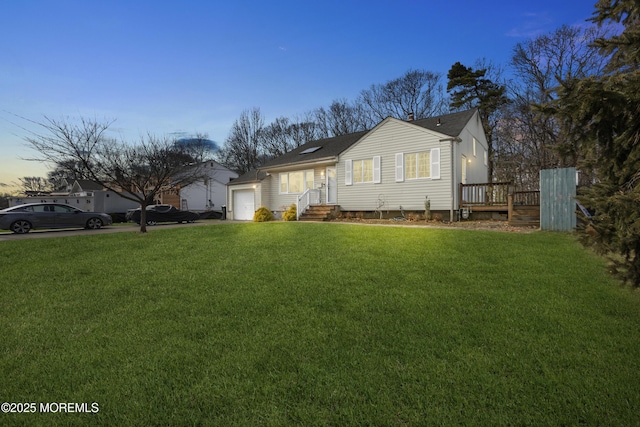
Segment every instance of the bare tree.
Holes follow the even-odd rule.
[[[316,139],[317,124],[307,119],[292,121],[285,117],[278,117],[271,123],[264,128],[261,135],[261,142],[265,158],[274,158],[282,155],[296,148],[305,143]]]
[[[253,109],[243,111],[238,119],[233,123],[232,127],[223,147],[219,152],[220,161],[223,165],[241,174],[245,173],[260,166],[264,158],[264,153],[262,147],[262,136],[264,129],[264,119],[258,107],[251,108]]]
[[[295,117],[289,131],[293,144],[297,147],[311,141],[318,139],[317,134],[318,125],[314,122],[310,113],[309,113],[302,117]]]
[[[409,70],[403,76],[378,85],[373,85],[368,89],[361,92],[359,102],[366,108],[371,121],[375,124],[390,116],[400,119],[406,120],[409,114],[413,114],[416,119],[436,116],[445,113],[447,106],[440,74],[424,70]]]
[[[327,110],[323,106],[314,111],[314,118],[317,128],[317,138],[326,138],[348,134],[368,129],[370,127],[370,123],[361,105],[349,103],[345,98],[341,100],[334,100]]]
[[[34,159],[57,165],[66,165],[81,178],[89,180],[117,193],[122,197],[140,203],[141,209],[140,232],[146,232],[146,206],[150,204],[159,193],[187,185],[201,178],[201,166],[209,151],[209,146],[196,140],[183,143],[164,137],[157,137],[150,134],[141,138],[137,144],[130,144],[106,137],[106,132],[113,121],[98,121],[83,118],[77,123],[46,118],[41,122],[31,121],[42,129],[42,133],[32,133],[26,140],[40,155]]]
[[[528,187],[537,187],[538,175],[539,170],[556,167],[576,166],[582,157],[582,141],[577,137],[581,132],[576,132],[576,124],[568,118],[559,118],[549,106],[558,98],[558,91],[563,88],[568,89],[580,78],[602,74],[606,59],[593,44],[593,41],[607,33],[609,29],[592,26],[582,28],[564,26],[555,31],[516,45],[512,59],[512,64],[517,78],[510,88],[510,93],[514,103],[508,111],[508,118],[510,129],[502,128],[503,160],[509,151],[518,155],[510,161],[502,162],[501,167],[518,167],[520,170],[500,171],[499,174],[518,175],[520,180],[533,179]],[[523,159],[515,161],[519,156]]]
[[[43,192],[50,191],[51,187],[46,179],[42,177],[23,177],[18,179],[18,184],[23,192]]]
[[[284,117],[278,117],[271,123],[264,128],[262,134],[262,146],[266,157],[273,158],[280,156],[290,151],[296,147],[292,139],[291,130],[291,124],[288,118]]]

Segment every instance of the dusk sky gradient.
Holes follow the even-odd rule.
[[[593,15],[595,0],[482,1],[478,0],[439,1],[423,0],[224,1],[48,0],[0,0],[0,183],[10,184],[25,176],[46,176],[46,165],[22,160],[37,155],[23,140],[34,127],[20,117],[40,122],[45,115],[55,119],[76,118],[114,119],[111,136],[134,142],[149,131],[155,135],[204,133],[222,145],[233,123],[243,110],[259,107],[267,123],[280,116],[292,117],[329,104],[336,99],[354,100],[362,90],[398,77],[413,68],[442,73],[446,85],[446,73],[455,61],[471,67],[480,57],[507,67],[515,44],[554,30],[563,25],[582,25]]]

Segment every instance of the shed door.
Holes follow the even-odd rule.
[[[233,219],[238,220],[252,220],[255,211],[254,202],[254,190],[239,190],[233,192]]]

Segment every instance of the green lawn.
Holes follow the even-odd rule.
[[[545,233],[517,234],[479,231],[360,226],[344,224],[248,223],[86,236],[0,242],[0,402],[68,402],[98,404],[98,413],[0,413],[0,425],[329,425],[397,426],[412,425],[586,425],[631,426],[640,424],[640,299],[607,276],[605,262],[581,247],[570,235]]]

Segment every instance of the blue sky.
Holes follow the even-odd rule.
[[[268,123],[279,116],[293,117],[343,98],[354,100],[361,90],[400,76],[410,69],[422,69],[445,74],[456,60],[471,67],[478,58],[485,58],[497,64],[507,65],[515,45],[564,25],[582,25],[593,13],[595,0],[549,0],[523,1],[459,0],[450,2],[425,0],[220,1],[52,0],[0,1],[0,183],[10,184],[22,176],[46,176],[46,165],[20,160],[37,154],[24,144],[28,123],[15,116],[41,121],[44,115],[57,119],[85,117],[116,120],[112,127],[113,136],[134,142],[143,134],[204,133],[217,142],[223,143],[234,120],[246,109],[259,106]]]

